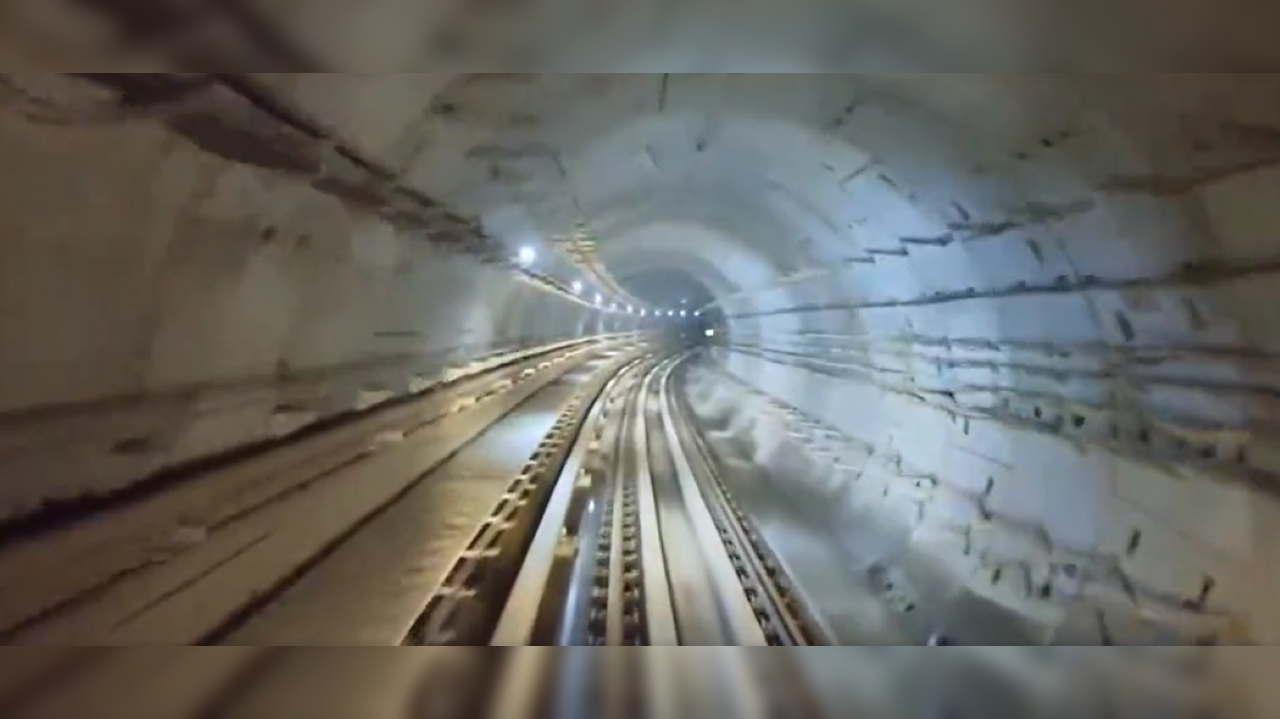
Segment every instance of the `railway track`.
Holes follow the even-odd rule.
[[[426,604],[412,637],[412,644],[522,647],[488,684],[495,701],[488,708],[493,716],[598,716],[605,712],[644,718],[698,710],[737,716],[821,716],[818,705],[791,653],[740,653],[726,648],[747,646],[814,647],[828,643],[796,601],[786,577],[747,518],[733,502],[711,456],[689,419],[677,387],[682,357],[637,360],[621,370],[604,389],[539,504],[539,520],[501,539],[473,542]],[[458,607],[483,600],[488,621],[480,622]],[[658,647],[654,651],[589,653],[584,647]],[[509,529],[521,525],[505,512],[511,505],[505,497],[495,512]],[[487,594],[497,587],[503,590],[500,604]],[[671,651],[675,647],[701,647],[692,653]],[[576,647],[562,652],[529,647]],[[470,577],[484,577],[482,589]]]
[[[521,558],[500,616],[467,640],[502,646],[810,646],[828,644],[793,595],[788,580],[748,518],[733,501],[676,388],[682,357],[637,361],[623,369],[604,392],[550,492],[551,498],[526,542],[515,547]],[[425,614],[435,616],[433,629],[421,637],[424,643],[446,643],[457,636],[430,601]]]
[[[305,716],[321,719],[590,718],[611,715],[644,719],[690,715],[803,718],[840,715],[866,686],[851,688],[828,657],[798,652],[737,652],[736,647],[801,647],[833,644],[797,599],[789,578],[746,513],[737,505],[684,400],[682,357],[661,358],[639,343],[539,352],[460,379],[415,401],[127,505],[114,506],[28,546],[0,547],[0,578],[42,593],[5,593],[6,643],[30,646],[0,648],[0,715],[17,719],[61,719],[66,716],[217,719]],[[202,540],[148,554],[146,539],[187,522],[207,528]],[[316,645],[411,645],[415,651],[387,653],[312,652],[292,647]],[[265,527],[267,537],[245,548],[235,543]],[[922,663],[924,673],[942,678],[950,668]],[[866,655],[861,670],[882,669],[883,659]],[[73,570],[47,578],[54,561]],[[382,440],[393,427],[401,434],[395,443]],[[964,685],[936,697],[964,696]],[[147,645],[121,650],[86,645]],[[185,644],[223,645],[195,652]]]
[[[682,358],[656,359],[632,341],[605,346],[571,347],[523,358],[457,381],[388,417],[364,419],[334,432],[96,516],[27,545],[0,549],[0,581],[29,582],[32,592],[0,602],[0,630],[7,643],[49,647],[42,664],[0,654],[0,665],[23,666],[0,691],[4,715],[37,717],[52,697],[99,697],[135,677],[172,676],[170,704],[188,709],[171,715],[246,717],[246,706],[270,706],[293,677],[321,697],[324,671],[348,691],[323,703],[332,709],[355,695],[340,670],[278,645],[398,644],[425,647],[523,647],[495,654],[428,654],[417,669],[391,671],[364,681],[388,696],[403,696],[423,716],[616,713],[655,717],[690,708],[746,714],[814,715],[801,675],[789,660],[720,653],[732,646],[811,646],[825,643],[792,598],[786,578],[727,491],[675,388]],[[451,519],[455,554],[424,559],[423,543],[436,541],[423,513],[453,500],[440,487],[489,487],[489,511],[470,517],[471,535],[457,534],[467,512]],[[579,649],[548,654],[534,647],[697,646],[714,655],[688,666],[687,655],[607,653],[603,662]],[[473,470],[492,450],[480,437],[517,434],[535,445],[518,466]],[[199,660],[174,648],[139,653],[51,646],[62,644],[134,645],[235,644]],[[518,408],[539,403],[556,414],[537,442],[521,429]],[[70,576],[41,577],[38,569],[73,559],[79,563]],[[123,702],[134,716],[147,716],[139,695]],[[155,549],[155,537],[172,538],[187,540]]]
[[[126,502],[104,502],[97,510],[0,545],[0,631],[5,645],[39,648],[0,650],[0,713],[61,693],[60,687],[98,684],[98,677],[127,674],[146,657],[88,647],[166,645],[394,644],[408,622],[391,631],[378,623],[315,621],[314,612],[332,609],[291,599],[317,575],[325,575],[349,547],[359,545],[422,488],[434,485],[439,471],[488,437],[518,425],[520,437],[547,431],[539,419],[615,372],[617,363],[643,347],[637,338],[626,336],[591,342],[576,342],[523,351],[460,369],[414,399],[363,412],[321,433],[308,434],[227,465],[203,469],[182,481],[135,494]],[[185,675],[186,661],[163,661],[163,674]],[[364,597],[365,608],[382,605],[376,598]],[[191,671],[208,673],[199,662]],[[344,608],[359,616],[360,606]]]

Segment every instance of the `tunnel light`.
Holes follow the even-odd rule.
[[[717,332],[713,328],[709,328],[705,330],[705,336],[709,338],[713,338]]]
[[[576,294],[581,294],[583,290],[583,282],[575,280],[572,284],[572,291]]]
[[[617,303],[613,303],[610,307],[610,311],[616,312],[619,310],[619,306]]]
[[[603,298],[601,294],[597,293],[595,295],[594,301],[596,305],[601,305],[603,301]]]
[[[647,310],[643,308],[640,311],[640,316],[643,317],[647,315]]]
[[[518,263],[523,267],[529,267],[537,260],[537,252],[533,247],[525,246],[520,248],[517,258]]]
[[[682,309],[680,313],[681,317],[687,317],[687,311],[683,310]]]
[[[627,313],[632,314],[636,311],[635,310],[634,306],[629,305],[627,308]]]

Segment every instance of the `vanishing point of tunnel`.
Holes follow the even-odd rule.
[[[18,717],[332,717],[528,715],[605,716],[595,702],[657,717],[713,706],[728,715],[959,717],[1181,716],[1222,693],[1186,679],[1184,654],[1062,653],[1063,646],[1203,648],[1237,680],[1266,663],[1280,626],[1280,74],[1264,72],[1147,72],[1150,67],[1280,68],[1275,9],[1244,2],[894,0],[758,2],[315,0],[10,0],[1,4],[0,147],[0,638],[0,714]],[[695,654],[475,653],[475,647],[698,646]],[[353,662],[281,646],[456,646]],[[1104,710],[1112,683],[1165,709]],[[728,647],[849,647],[820,653],[721,654]],[[44,72],[56,66],[151,70],[125,73]],[[516,73],[438,72],[461,66],[524,68]],[[951,651],[892,653],[886,647],[952,646]],[[236,66],[281,72],[186,72]]]

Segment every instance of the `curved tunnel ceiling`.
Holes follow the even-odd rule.
[[[1271,509],[1248,508],[1250,492],[1273,492],[1266,440],[1253,430],[1273,415],[1269,324],[1250,306],[1263,298],[1275,248],[1234,213],[1253,213],[1280,152],[1280,113],[1274,76],[1139,75],[651,74],[613,75],[474,74],[452,78],[403,114],[434,113],[392,134],[420,149],[405,173],[419,187],[476,215],[520,216],[527,237],[552,237],[584,222],[614,276],[633,277],[673,269],[692,274],[730,319],[734,342],[722,359],[735,374],[859,438],[914,472],[978,496],[998,539],[983,540],[982,561],[1006,551],[1038,576],[1051,567],[1082,564],[1105,576],[1135,535],[1147,537],[1142,561],[1130,562],[1144,593],[1218,602],[1261,622],[1261,588],[1248,579],[1275,540]],[[929,522],[910,542],[976,586],[986,582],[967,539],[945,539],[956,516]],[[302,96],[341,96],[344,80],[307,78]],[[886,540],[853,531],[848,543],[874,546]]]
[[[646,302],[653,307],[679,309],[690,314],[714,300],[708,287],[696,278],[696,276],[682,269],[666,268],[655,268],[635,271],[623,277],[620,281],[629,288],[630,293]]]
[[[839,539],[874,564],[891,542],[1008,607],[1034,614],[1033,591],[990,590],[990,564],[1018,566],[1030,588],[1049,573],[1071,570],[1146,599],[1137,613],[1225,611],[1261,641],[1280,641],[1280,576],[1270,560],[1280,548],[1273,425],[1280,388],[1275,372],[1276,189],[1280,189],[1280,78],[1273,74],[872,72],[1016,61],[1019,68],[1082,70],[1196,63],[1240,68],[1279,61],[1261,18],[1195,0],[1160,4],[1163,23],[1147,23],[1142,2],[1095,8],[1074,3],[904,2],[749,4],[728,24],[721,3],[603,3],[589,12],[565,3],[425,3],[379,0],[356,11],[349,3],[317,2],[267,8],[263,15],[322,64],[377,73],[257,73],[257,79],[399,174],[399,181],[464,213],[510,245],[545,246],[584,223],[613,275],[647,298],[678,270],[706,289],[729,320],[732,342],[716,351],[729,372],[865,444],[881,467],[947,488],[927,513],[907,495]],[[564,70],[584,60],[629,74],[381,73],[435,66],[440,54],[456,61]],[[690,73],[688,69],[746,69],[767,74]],[[831,67],[854,69],[846,74],[797,72]]]

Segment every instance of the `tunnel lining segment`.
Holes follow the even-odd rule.
[[[1228,554],[1202,546],[1213,541],[1213,532],[1202,526],[1195,538],[1184,535],[1176,515],[1139,519],[1157,497],[1145,497],[1137,505],[1105,496],[1095,510],[1075,506],[1074,511],[1095,511],[1097,523],[1138,521],[1166,544],[1136,560],[1124,550],[1131,536],[1113,537],[1118,528],[1099,524],[1099,535],[1063,542],[1064,525],[1051,500],[1042,497],[1037,503],[1011,504],[1008,488],[1026,484],[1015,472],[995,480],[972,476],[973,463],[955,452],[932,455],[910,452],[909,443],[894,439],[897,434],[868,439],[841,416],[799,397],[809,408],[801,411],[787,403],[786,389],[764,370],[751,370],[749,363],[729,361],[725,366],[735,382],[764,397],[763,404],[782,408],[782,416],[802,440],[804,452],[868,457],[867,464],[846,479],[842,507],[855,512],[872,509],[911,532],[916,576],[932,587],[942,574],[958,570],[959,578],[941,582],[973,585],[977,592],[1064,633],[1056,639],[1070,643],[1099,641],[1088,626],[1080,627],[1072,609],[1066,616],[1046,606],[1074,596],[1068,603],[1105,607],[1112,620],[1114,642],[1162,642],[1177,634],[1184,641],[1236,641],[1264,619],[1239,591],[1253,584],[1251,563],[1265,560],[1247,553]],[[1186,508],[1198,522],[1207,519],[1205,502],[1217,502],[1240,493],[1220,484],[1225,494],[1202,489],[1193,493],[1200,498]],[[1207,596],[1201,580],[1209,575],[1238,584],[1233,591],[1215,587]],[[948,444],[961,450],[969,432],[967,419],[964,431],[952,422]],[[1115,480],[1122,494],[1148,480],[1120,473]],[[830,472],[819,472],[796,487],[796,492],[820,491],[806,484]],[[1068,464],[1055,470],[1075,479],[1085,477]],[[918,429],[929,426],[922,416],[902,419]],[[1189,562],[1188,571],[1170,573],[1170,563]],[[1063,449],[1056,457],[1085,459],[1073,450]],[[850,548],[869,541],[850,536],[844,544]],[[1121,471],[1135,472],[1139,464],[1119,464]],[[857,518],[850,518],[849,531],[856,536]],[[1043,524],[1038,524],[1034,512],[1046,512]]]

